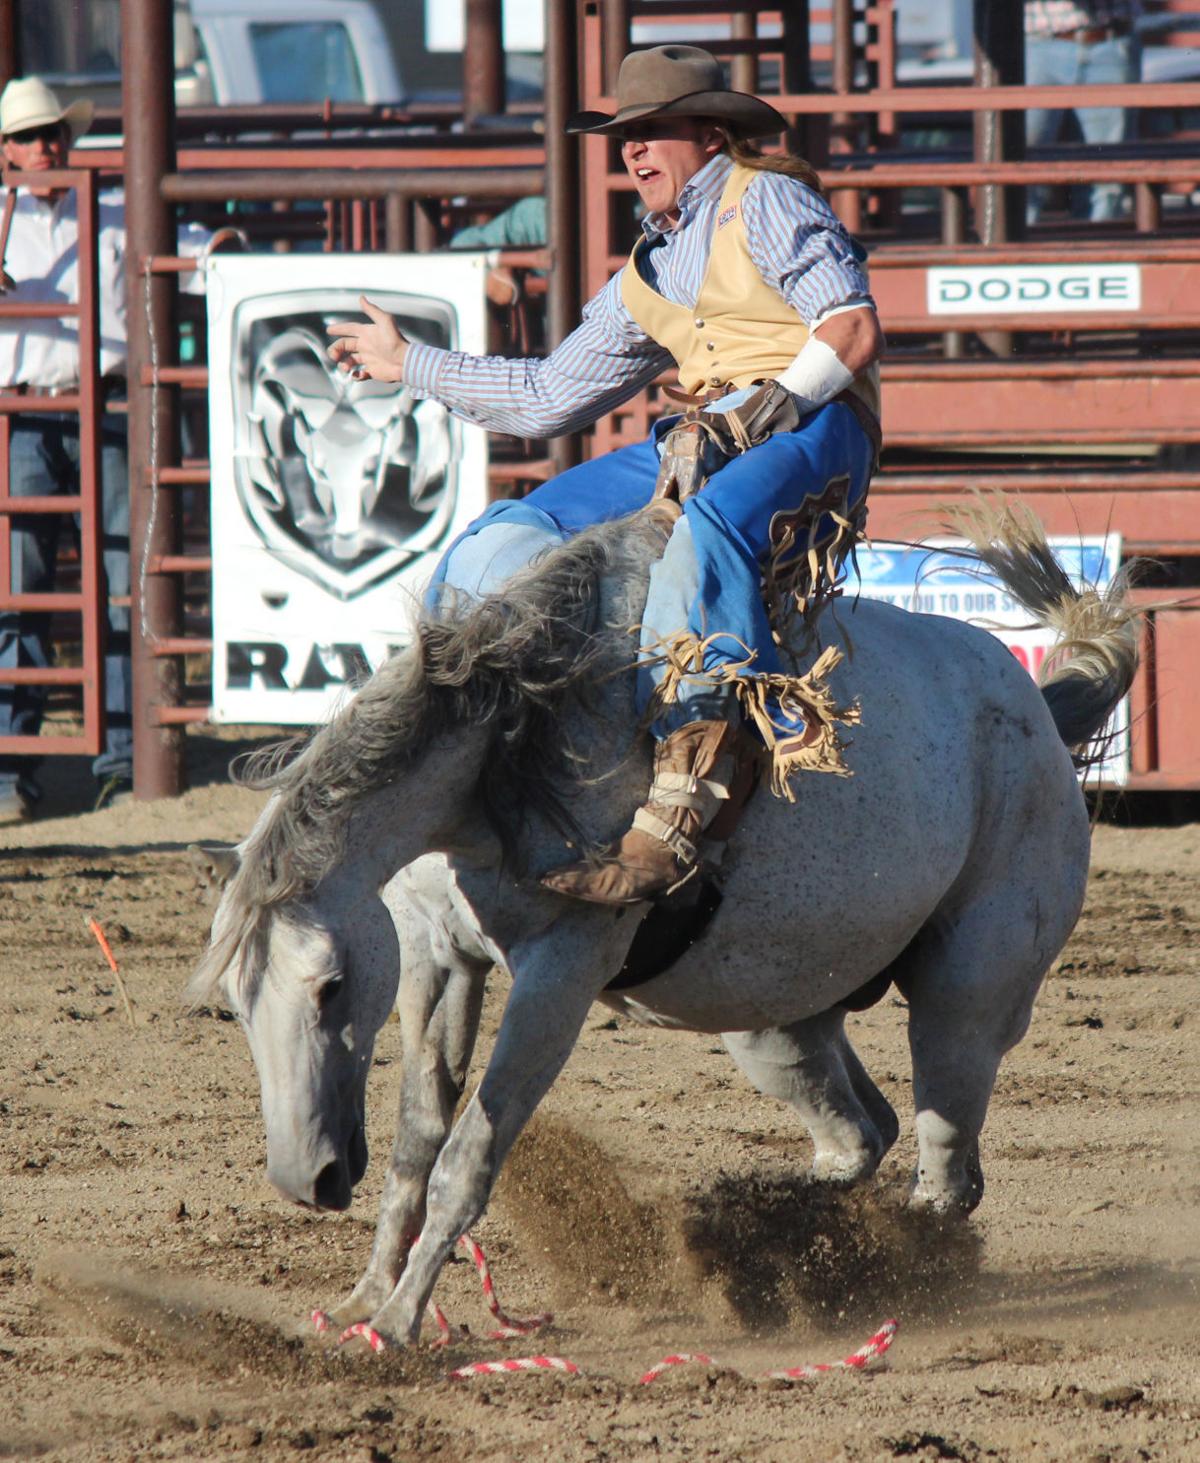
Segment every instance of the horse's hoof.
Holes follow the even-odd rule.
[[[811,1168],[811,1179],[822,1184],[848,1188],[864,1182],[873,1177],[880,1161],[880,1155],[864,1150],[857,1153],[828,1152],[818,1153],[814,1156]]]
[[[909,1207],[938,1217],[966,1219],[979,1205],[983,1192],[983,1186],[981,1181],[978,1185],[971,1184],[963,1191],[933,1189],[919,1183],[914,1186],[909,1195]]]

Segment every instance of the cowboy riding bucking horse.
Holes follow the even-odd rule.
[[[675,363],[685,412],[658,420],[646,441],[586,461],[519,500],[496,502],[451,545],[435,573],[431,594],[448,606],[495,592],[540,553],[593,524],[626,516],[658,500],[676,517],[664,553],[652,571],[641,632],[639,697],[656,739],[651,790],[632,827],[601,860],[587,859],[543,877],[559,893],[601,903],[628,904],[661,897],[685,880],[709,854],[703,835],[724,837],[746,789],[743,721],[751,720],[769,751],[775,789],[787,794],[789,773],[803,766],[837,770],[837,746],[782,661],[775,620],[782,603],[812,611],[833,593],[865,518],[865,499],[880,447],[878,360],[884,346],[862,252],[825,202],[815,170],[796,156],[760,154],[753,141],[785,131],[782,115],[757,97],[728,89],[717,59],[699,48],[671,44],[631,53],[619,69],[616,113],[582,112],[566,130],[621,138],[623,161],[644,207],[640,236],[625,266],[586,304],[581,324],[543,360],[482,357],[407,341],[387,313],[363,299],[369,322],[336,322],[329,355],[356,378],[394,382],[489,430],[538,438],[577,431],[634,396]]]

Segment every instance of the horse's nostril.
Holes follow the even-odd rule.
[[[351,1202],[352,1192],[350,1182],[341,1165],[336,1162],[331,1162],[322,1169],[316,1180],[314,1187],[314,1201],[320,1209],[343,1210],[348,1208]]]

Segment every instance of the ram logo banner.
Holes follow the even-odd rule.
[[[927,274],[927,309],[929,314],[1008,314],[1136,311],[1141,309],[1141,272],[1138,264],[1051,265],[1047,264],[978,266],[928,269]]]
[[[358,301],[364,293],[394,316],[408,339],[444,349],[480,352],[485,348],[484,256],[243,256],[214,256],[208,270],[213,563],[214,719],[220,722],[310,724],[327,718],[355,681],[404,641],[411,608],[445,547],[488,503],[485,433],[455,421],[441,404],[391,384],[351,380],[329,361],[327,326],[336,319],[363,318]]]
[[[881,600],[906,610],[961,619],[991,631],[1035,679],[1040,675],[1056,640],[1053,631],[1030,626],[1030,616],[983,567],[964,558],[965,540],[931,540],[925,545],[902,545],[873,540],[855,554],[860,583],[851,578],[845,589],[845,600],[851,604],[856,591],[864,598]],[[1120,564],[1121,536],[1113,535],[1050,539],[1051,551],[1070,579],[1079,587],[1105,588],[1113,579]],[[1089,780],[1119,786],[1127,783],[1129,771],[1129,714],[1127,700],[1118,707],[1105,733],[1107,740],[1103,761],[1087,774]]]

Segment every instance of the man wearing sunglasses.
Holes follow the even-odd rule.
[[[36,182],[38,175],[67,167],[69,149],[92,122],[94,103],[81,99],[65,107],[42,79],[33,77],[11,80],[0,96],[0,129],[6,173],[20,173],[20,187],[0,191],[9,226],[1,260],[0,290],[6,302],[67,304],[79,299],[78,225],[75,190]],[[101,420],[101,462],[103,568],[109,602],[105,667],[106,745],[93,763],[98,807],[129,797],[132,784],[131,674],[128,608],[111,603],[129,596],[129,492],[125,417],[106,410]],[[35,399],[75,393],[81,375],[76,321],[51,318],[0,319],[0,391]],[[79,426],[77,414],[39,410],[12,416],[8,484],[0,484],[13,498],[76,494],[79,490]],[[122,194],[105,192],[99,198],[97,235],[101,392],[105,404],[125,394],[127,340],[125,222]],[[53,589],[59,536],[67,514],[18,514],[11,517],[11,594],[44,593]],[[49,663],[49,615],[0,609],[0,669],[46,667]],[[41,794],[33,757],[0,756],[0,824],[33,817]],[[0,684],[0,736],[38,734],[44,709],[45,687]],[[181,246],[196,253],[208,240],[205,230],[181,230]]]

